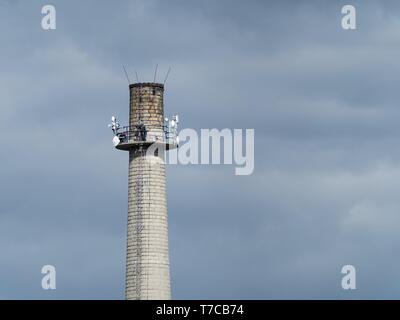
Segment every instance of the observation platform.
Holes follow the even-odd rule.
[[[173,130],[169,130],[165,125],[163,128],[157,130],[153,129],[148,132],[145,127],[141,128],[136,127],[132,129],[129,127],[124,127],[116,129],[115,135],[120,141],[115,147],[116,149],[121,150],[128,151],[136,148],[143,147],[147,148],[151,146],[158,146],[162,149],[168,150],[178,148],[177,137],[177,132]]]

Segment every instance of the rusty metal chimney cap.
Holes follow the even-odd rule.
[[[140,87],[150,87],[164,89],[164,85],[160,83],[143,82],[141,83],[134,83],[129,85],[129,88]]]

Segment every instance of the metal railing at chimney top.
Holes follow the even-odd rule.
[[[117,129],[115,134],[119,138],[121,143],[138,142],[155,142],[172,143],[176,143],[177,133],[176,129],[170,127],[164,124],[162,132],[154,132],[154,129],[148,131],[144,125],[139,125],[132,128],[128,126],[121,127]]]

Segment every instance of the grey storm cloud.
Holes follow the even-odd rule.
[[[399,225],[400,153],[397,148],[400,132],[398,124],[400,93],[398,89],[400,38],[400,4],[396,1],[350,1],[357,8],[357,31],[345,31],[340,27],[341,7],[349,1],[118,1],[50,1],[57,8],[57,29],[45,32],[40,28],[42,1],[0,1],[0,163],[0,299],[122,299],[124,295],[128,154],[113,150],[108,124],[110,114],[116,114],[123,123],[128,121],[128,89],[121,65],[126,66],[133,81],[135,69],[141,81],[152,81],[155,64],[159,64],[159,81],[163,80],[169,66],[173,68],[166,84],[165,114],[180,113],[182,128],[255,128],[255,172],[249,176],[235,176],[232,165],[169,165],[167,171],[172,293],[175,299],[206,298],[258,299],[277,298],[399,298],[400,262],[394,251],[400,244]],[[352,263],[357,269],[357,291],[341,290],[341,266]],[[44,291],[41,287],[41,266],[53,264],[57,271],[57,291]]]

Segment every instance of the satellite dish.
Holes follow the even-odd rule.
[[[120,139],[116,136],[114,136],[114,138],[112,140],[114,147],[115,147],[120,143]]]
[[[176,123],[179,123],[179,117],[177,114],[175,117]]]
[[[173,120],[171,120],[170,125],[173,129],[174,128],[176,124],[177,123]]]
[[[116,117],[114,116],[112,116],[111,119],[112,122],[115,122],[116,121]]]
[[[167,123],[168,122],[168,118],[167,117],[164,119]]]
[[[179,136],[177,136],[176,139],[176,144],[179,145]]]

